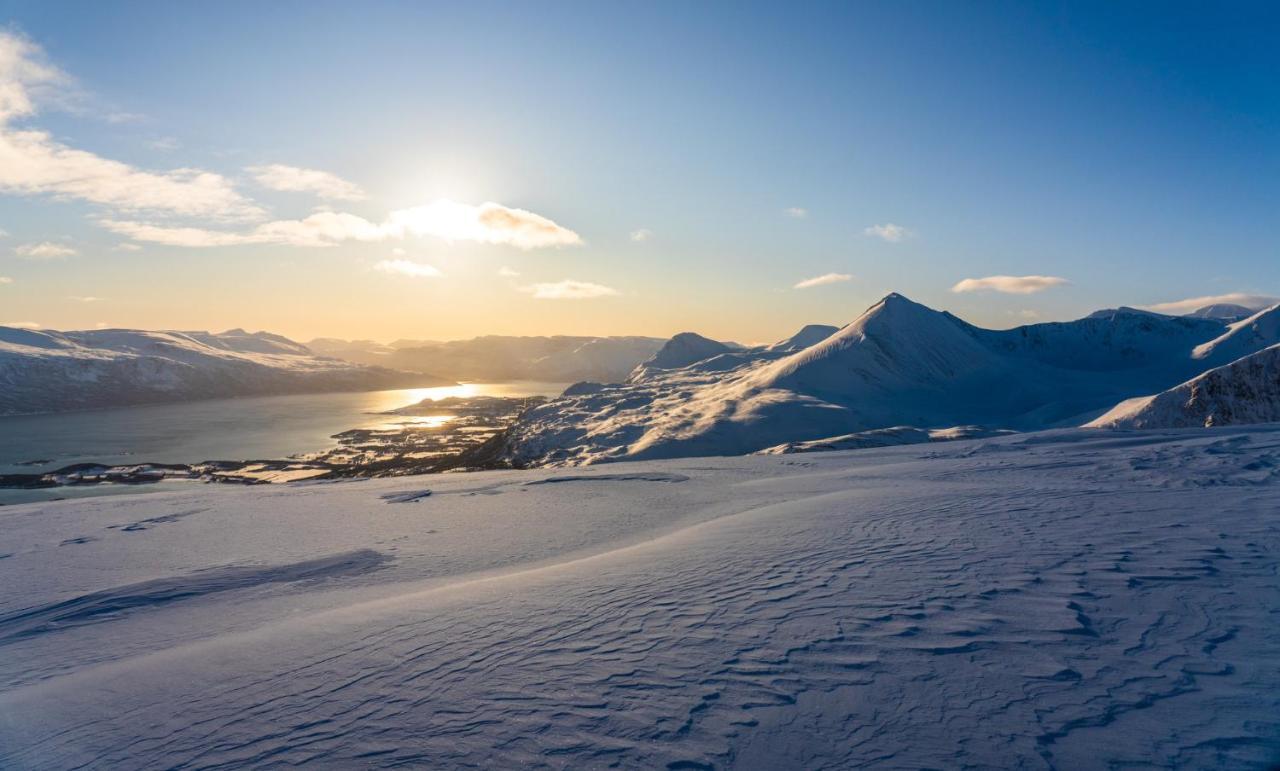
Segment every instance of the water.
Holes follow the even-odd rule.
[[[0,417],[0,473],[37,473],[80,462],[123,464],[147,462],[192,463],[207,460],[277,459],[334,446],[332,435],[349,429],[373,427],[387,423],[387,416],[377,414],[424,400],[450,397],[556,395],[566,387],[565,383],[515,382],[353,393],[337,393],[241,398],[29,416]],[[0,504],[149,489],[153,487],[117,486],[0,491]]]

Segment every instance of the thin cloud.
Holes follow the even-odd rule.
[[[113,251],[125,251],[129,252],[138,251],[142,249],[140,245],[128,242],[124,242],[116,245],[113,249]]]
[[[103,218],[98,223],[115,233],[140,241],[195,248],[251,244],[273,244],[308,247],[325,247],[351,240],[368,242],[411,237],[433,236],[452,241],[472,241],[491,244],[504,244],[526,249],[583,243],[577,234],[540,215],[490,202],[476,206],[441,200],[424,206],[392,212],[386,221],[379,224],[346,212],[320,211],[301,220],[281,220],[261,224],[247,231],[232,231],[162,225],[149,222]]]
[[[40,323],[32,321],[5,321],[0,323],[0,327],[6,327],[22,329],[35,330],[39,329],[43,326]]]
[[[83,303],[92,303],[101,301],[102,298],[94,296],[81,296],[73,295],[68,297],[68,299]]]
[[[530,294],[536,299],[563,300],[589,299],[619,295],[618,291],[610,287],[593,283],[568,279],[553,283],[538,283],[525,287],[520,290]]]
[[[900,242],[913,235],[912,231],[903,226],[891,223],[884,223],[870,226],[864,229],[864,234],[870,236],[882,239],[887,242],[895,243]]]
[[[0,276],[0,285],[12,284],[15,281],[10,277],[4,276]]]
[[[497,274],[501,277],[508,278],[512,278],[520,276],[520,272],[513,269],[507,266],[504,266],[498,269]]]
[[[158,151],[165,152],[173,152],[180,148],[181,144],[176,138],[170,137],[159,137],[147,143],[149,147]]]
[[[507,207],[493,202],[487,202],[475,206],[442,199],[426,205],[392,212],[383,227],[417,236],[433,236],[449,241],[472,241],[481,243],[509,245],[525,250],[539,248],[582,244],[582,240],[577,233],[556,223],[550,219],[526,210]]]
[[[302,168],[280,164],[270,164],[251,167],[247,169],[258,183],[266,188],[279,191],[312,193],[322,198],[334,200],[360,200],[366,197],[365,192],[358,186],[326,171]]]
[[[653,231],[646,228],[641,228],[631,232],[629,237],[631,241],[639,243],[650,240],[653,236]]]
[[[802,280],[793,285],[793,289],[806,289],[831,284],[851,281],[854,277],[850,274],[836,273],[827,273],[822,275]]]
[[[805,208],[799,207],[791,207],[784,209],[784,214],[789,217],[797,219],[803,219],[808,217],[809,212]]]
[[[45,196],[63,200],[78,199],[126,211],[144,211],[232,220],[258,218],[263,210],[234,190],[232,183],[221,175],[192,168],[181,168],[163,172],[142,171],[130,165],[62,144],[44,130],[15,128],[12,122],[36,115],[36,100],[67,84],[69,78],[46,62],[41,48],[12,32],[0,32],[0,193]]]
[[[1203,296],[1145,306],[1142,308],[1155,312],[1173,315],[1182,315],[1210,305],[1225,304],[1239,305],[1255,311],[1262,310],[1280,302],[1280,298],[1269,296],[1235,292],[1219,295]]]
[[[16,255],[25,259],[37,260],[60,259],[77,254],[76,249],[53,242],[41,242],[19,245],[13,250]]]
[[[378,225],[358,216],[346,213],[325,211],[313,214],[301,220],[283,220],[264,223],[246,232],[214,230],[196,227],[167,226],[150,223],[125,220],[101,219],[97,223],[112,232],[135,240],[172,246],[199,248],[253,244],[273,244],[306,247],[329,247],[348,240],[367,242],[385,240],[393,235],[386,225]]]
[[[417,278],[430,277],[438,277],[443,274],[434,266],[403,259],[383,260],[374,265],[374,269],[381,272]]]
[[[1024,276],[1010,276],[999,275],[980,278],[966,278],[951,287],[952,292],[960,293],[980,291],[993,291],[1012,294],[1030,294],[1040,292],[1053,287],[1071,283],[1065,279],[1059,277],[1034,275]]]

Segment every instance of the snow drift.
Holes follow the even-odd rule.
[[[1280,497],[1280,426],[1125,434],[1080,430],[838,453],[643,462],[623,467],[499,472],[231,490],[207,485],[179,492],[0,507],[0,768],[33,770],[76,768],[605,768],[643,769],[940,768],[1271,768],[1280,758],[1280,635],[1275,634]]]

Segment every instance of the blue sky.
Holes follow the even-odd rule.
[[[0,2],[0,24],[36,49],[25,54],[61,72],[58,82],[27,83],[34,109],[8,120],[6,131],[47,131],[47,142],[162,176],[193,167],[218,176],[227,192],[256,212],[129,200],[0,176],[0,317],[55,327],[265,328],[296,336],[453,338],[486,333],[672,333],[686,329],[749,342],[783,337],[805,322],[843,323],[890,290],[992,327],[1075,317],[1102,306],[1157,304],[1228,293],[1280,296],[1280,13],[1260,4],[1221,7],[1011,3],[753,4],[92,3]],[[471,208],[488,201],[550,221],[568,235],[533,245],[489,232],[444,238],[436,225],[290,244],[248,234],[264,222],[298,222],[323,208],[385,228],[391,215],[444,199]],[[325,198],[315,188],[276,191],[257,177],[272,164],[326,172],[361,189],[360,198]],[[237,234],[240,243],[195,246],[139,232],[135,224]],[[1063,279],[979,283],[980,291],[953,292],[959,281],[993,276]],[[75,253],[37,260],[16,251],[58,245]],[[849,278],[795,290],[797,282],[827,275]]]

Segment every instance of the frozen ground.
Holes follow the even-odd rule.
[[[0,740],[1,768],[385,767],[882,768],[1267,768],[1280,757],[1280,426],[1130,433],[1078,430],[844,452],[642,462],[578,469],[503,472],[90,499],[0,508]]]

